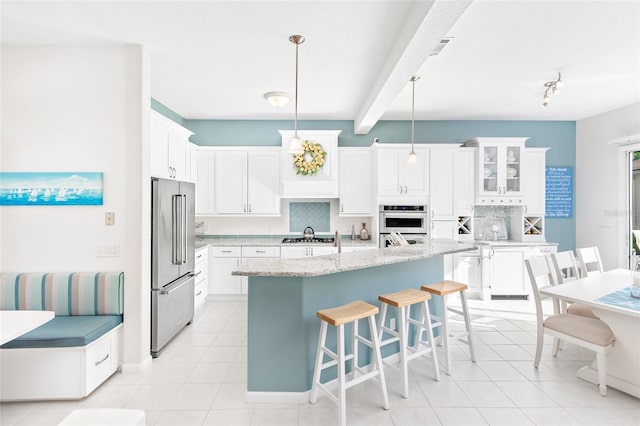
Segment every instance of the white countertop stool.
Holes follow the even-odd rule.
[[[70,413],[60,422],[58,426],[145,426],[145,411],[136,409],[97,408],[95,409],[78,409],[74,410]]]
[[[428,302],[431,298],[431,293],[412,288],[408,288],[394,293],[381,295],[378,298],[381,303],[381,311],[378,328],[381,347],[392,343],[399,342],[400,350],[400,368],[402,372],[403,398],[408,398],[408,361],[429,353],[433,361],[435,380],[440,381],[439,369],[431,322],[431,317]],[[396,308],[396,324],[393,328],[386,320],[389,305]],[[410,317],[410,306],[420,304],[420,315],[417,320]],[[410,323],[414,325],[417,332],[414,344],[410,347],[409,340]],[[425,332],[428,339],[421,338]]]
[[[382,392],[384,409],[389,409],[389,403],[381,357],[379,340],[375,320],[375,316],[379,311],[378,307],[362,301],[355,301],[342,306],[317,311],[316,315],[321,321],[321,326],[316,357],[310,401],[314,405],[317,401],[318,391],[323,390],[338,407],[339,425],[346,426],[346,390],[351,387],[368,379],[377,378]],[[358,343],[362,343],[372,349],[373,355],[371,364],[360,367],[358,363]],[[371,338],[370,340],[358,333],[358,320],[368,318]],[[336,326],[336,351],[327,346],[327,337],[328,325]],[[321,383],[321,371],[337,365],[337,378]],[[347,354],[348,350],[344,327],[349,322],[352,326],[351,353]],[[351,360],[351,371],[346,373],[346,363]],[[337,383],[337,395],[332,391]],[[326,362],[324,360],[325,355],[331,359]]]
[[[441,317],[432,316],[432,319],[436,321],[433,326],[441,326],[440,338],[444,349],[445,358],[444,363],[446,375],[451,375],[450,370],[451,360],[449,346],[451,341],[466,337],[469,348],[471,361],[475,362],[475,356],[473,347],[471,323],[470,319],[468,306],[465,292],[468,288],[467,284],[446,280],[437,283],[421,286],[421,289],[434,295],[440,296],[442,311]],[[448,312],[450,311],[462,315],[464,319],[466,331],[455,335],[451,334],[449,330]],[[449,294],[460,293],[462,312],[454,308],[447,305],[447,299]]]

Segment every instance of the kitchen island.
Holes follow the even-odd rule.
[[[358,299],[379,306],[378,295],[440,281],[444,278],[443,255],[474,250],[474,245],[445,240],[405,247],[397,247],[296,259],[249,259],[232,274],[248,276],[248,366],[247,387],[249,402],[306,402],[311,385],[320,324],[315,315],[318,310],[338,306]],[[437,315],[437,302],[430,306],[433,313]],[[361,353],[362,363],[366,363],[368,353]],[[394,350],[388,346],[383,356]]]

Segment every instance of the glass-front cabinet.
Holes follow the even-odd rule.
[[[475,201],[479,204],[516,204],[523,202],[519,198],[522,194],[521,182],[522,162],[524,155],[524,145],[527,138],[505,137],[493,137],[489,138],[476,138],[465,143],[465,146],[477,146],[478,166],[478,189]]]

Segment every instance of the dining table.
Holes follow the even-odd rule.
[[[631,288],[633,284],[634,272],[626,269],[614,269],[557,285],[539,289],[541,294],[569,302],[577,302],[591,307],[594,314],[610,327],[615,337],[615,342],[607,357],[607,385],[634,396],[640,398],[640,299],[631,296]],[[598,384],[598,375],[595,363],[580,368],[577,373],[578,377],[591,383]]]
[[[49,321],[54,318],[54,311],[26,310],[2,310],[0,313],[0,345],[15,339]]]

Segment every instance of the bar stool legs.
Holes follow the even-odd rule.
[[[379,296],[379,300],[382,304],[379,326],[380,345],[382,347],[395,342],[399,342],[400,348],[400,367],[402,374],[403,390],[402,394],[403,398],[408,398],[409,393],[408,386],[408,361],[431,352],[436,382],[440,380],[439,368],[430,318],[431,318],[428,301],[432,297],[429,293],[414,289],[407,289],[398,292]],[[396,307],[396,317],[397,322],[396,329],[385,326],[388,306]],[[420,303],[420,315],[418,320],[410,318],[410,306]],[[417,330],[414,346],[409,346],[409,331],[412,324]],[[385,332],[393,337],[383,339]],[[421,338],[425,331],[427,335],[427,340]]]
[[[355,385],[372,378],[377,378],[381,389],[384,409],[389,409],[389,403],[376,324],[375,323],[375,315],[380,311],[377,307],[361,301],[357,301],[339,307],[317,311],[317,315],[321,320],[321,327],[315,363],[310,401],[314,405],[317,401],[318,391],[323,390],[338,407],[339,425],[346,426],[346,390]],[[358,366],[358,346],[360,342],[373,350],[373,357],[371,365],[363,367]],[[329,324],[337,328],[337,349],[335,353],[327,347],[327,332]],[[351,354],[346,354],[344,324],[353,323],[352,350]],[[358,320],[368,318],[371,336],[370,340],[360,335],[358,331]],[[337,366],[337,378],[325,383],[320,382],[322,370]],[[348,381],[346,371],[346,364],[348,360],[352,360]],[[330,388],[334,383],[338,385],[336,395]],[[324,363],[325,355],[331,359]]]
[[[446,374],[450,375],[451,360],[450,353],[450,347],[451,341],[466,337],[469,348],[471,361],[475,362],[475,355],[473,345],[471,323],[465,291],[468,287],[466,284],[450,281],[443,281],[433,284],[420,286],[423,291],[440,296],[442,313],[441,317],[432,316],[435,321],[433,327],[441,326],[440,338],[444,349],[444,369]],[[448,321],[448,311],[463,315],[466,331],[456,335],[450,333]],[[447,305],[447,295],[460,292],[462,311],[460,311]]]

